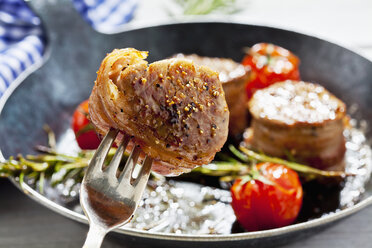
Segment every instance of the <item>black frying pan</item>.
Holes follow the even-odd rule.
[[[50,56],[43,66],[25,79],[9,96],[2,99],[0,109],[0,151],[6,157],[20,153],[32,153],[35,144],[45,144],[46,136],[41,128],[46,122],[55,130],[58,138],[69,128],[70,118],[74,109],[81,101],[89,96],[95,77],[95,72],[105,54],[116,48],[130,47],[150,51],[149,61],[153,61],[168,57],[176,53],[196,53],[203,56],[228,57],[240,62],[244,54],[242,49],[259,42],[269,42],[288,48],[301,59],[300,71],[303,80],[321,84],[354,109],[352,117],[370,122],[372,118],[372,62],[354,52],[333,43],[307,35],[275,28],[235,23],[212,22],[171,24],[142,28],[111,35],[97,33],[84,22],[66,1],[57,1],[54,5],[42,4],[37,6],[49,33]],[[372,203],[372,188],[368,187],[366,195],[366,199],[354,207],[330,219],[321,220],[317,223],[289,228],[271,232],[220,238],[216,237],[203,238],[193,237],[181,237],[149,235],[141,232],[127,232],[121,236],[129,242],[135,242],[136,247],[151,245],[167,246],[190,247],[194,245],[208,247],[212,245],[216,247],[269,245],[275,241],[297,236],[301,230],[313,228],[348,215]],[[38,201],[61,213],[41,197],[33,195]],[[371,129],[367,129],[368,138],[372,137]],[[69,217],[79,220],[74,215]],[[62,211],[66,216],[70,214]]]

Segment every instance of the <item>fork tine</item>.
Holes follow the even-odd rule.
[[[89,164],[86,175],[90,175],[93,176],[97,171],[101,170],[106,157],[119,131],[115,129],[110,129],[110,130],[106,135],[100,144],[98,148],[94,154]]]
[[[153,159],[149,158],[151,157],[146,156],[145,160],[143,162],[139,174],[138,172],[138,176],[134,182],[134,185],[132,186],[136,187],[137,185],[144,184],[148,181],[148,179],[150,172],[153,160]]]
[[[117,150],[109,165],[108,166],[105,171],[108,175],[110,177],[116,177],[116,173],[121,161],[126,148],[130,140],[130,136],[125,134],[121,142],[121,143],[117,149]]]
[[[134,192],[133,197],[135,202],[139,203],[139,202],[142,197],[143,192],[147,184],[148,179],[150,174],[151,166],[153,161],[150,157],[146,156],[146,158],[143,163],[142,166],[142,167],[137,178],[134,183],[133,188],[134,186]]]
[[[119,179],[120,184],[124,184],[129,183],[132,176],[133,168],[134,168],[136,164],[141,150],[139,146],[135,145],[137,146],[134,146],[128,158],[124,168],[120,175],[118,181]]]

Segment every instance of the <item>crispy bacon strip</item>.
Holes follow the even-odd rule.
[[[123,133],[133,136],[134,143],[140,146],[143,152],[154,159],[153,170],[164,175],[177,175],[189,171],[197,166],[209,163],[227,140],[229,113],[221,84],[218,78],[218,73],[204,66],[197,66],[191,61],[179,59],[170,59],[159,61],[149,64],[145,60],[147,53],[131,48],[114,50],[114,51],[106,56],[100,67],[95,85],[89,100],[89,108],[90,118],[99,133],[103,135],[111,128],[119,129]]]

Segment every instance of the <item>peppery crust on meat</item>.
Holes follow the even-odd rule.
[[[246,134],[246,142],[250,144],[254,150],[261,151],[271,156],[286,157],[290,154],[296,161],[302,162],[321,169],[343,170],[343,159],[345,152],[345,140],[343,134],[346,111],[346,107],[344,103],[329,92],[323,87],[319,85],[310,83],[295,81],[287,81],[278,83],[256,92],[248,103],[250,111],[252,115],[252,126]]]
[[[146,60],[147,53],[131,48],[115,50],[106,56],[101,65],[98,74],[89,102],[89,110],[90,118],[99,133],[103,135],[111,128],[120,129],[123,133],[133,136],[134,143],[140,146],[143,152],[154,159],[153,170],[164,175],[177,175],[188,171],[197,166],[209,163],[224,144],[227,138],[229,114],[221,84],[218,78],[218,73],[206,67],[196,65],[190,61],[178,59],[167,59],[148,64]]]
[[[295,81],[287,80],[287,81],[276,83],[264,89],[257,91],[248,103],[250,112],[255,119],[265,120],[280,125],[323,125],[327,122],[341,120],[346,116],[346,105],[323,87],[317,84],[309,83],[301,81]]]
[[[229,129],[229,133],[232,137],[236,138],[243,133],[248,124],[248,111],[246,107],[247,97],[245,89],[247,83],[251,77],[250,68],[236,62],[229,58],[209,57],[205,57],[194,54],[187,55],[183,54],[177,54],[172,57],[177,58],[189,59],[199,65],[207,66],[219,73],[219,78],[222,84],[225,95],[226,101],[228,105],[230,113]]]

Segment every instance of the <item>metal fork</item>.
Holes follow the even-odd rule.
[[[110,231],[128,222],[132,217],[139,203],[148,180],[152,163],[152,159],[146,156],[139,170],[135,169],[141,150],[138,146],[134,146],[129,156],[122,172],[118,173],[118,168],[126,148],[132,138],[126,134],[108,166],[104,168],[105,159],[119,131],[112,128],[105,136],[90,162],[82,183],[80,191],[80,202],[85,214],[88,218],[90,225],[89,231],[85,242],[83,248],[95,248],[100,247],[105,235]],[[135,175],[134,170],[139,175]]]

